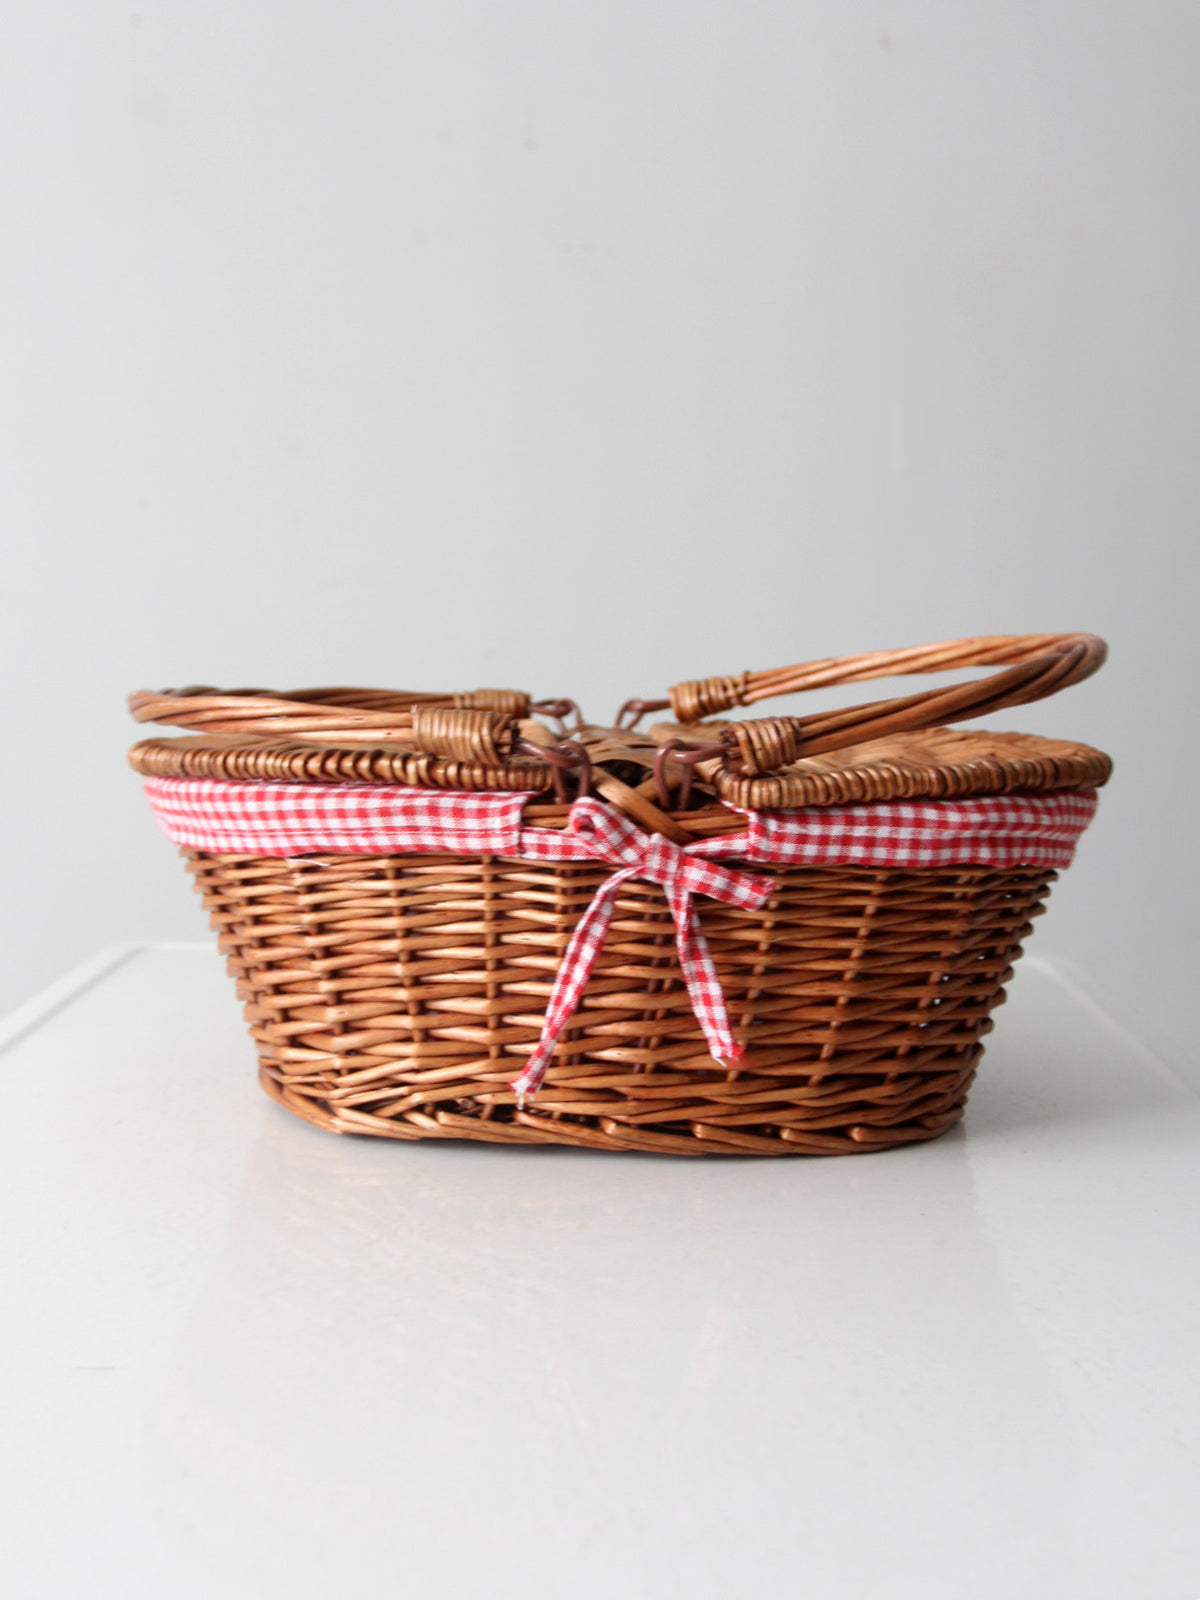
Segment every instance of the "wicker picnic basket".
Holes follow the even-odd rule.
[[[283,1105],[324,1129],[408,1139],[435,1137],[671,1153],[857,1153],[936,1137],[958,1121],[1014,960],[1112,769],[1108,757],[1079,743],[945,726],[1039,699],[1091,675],[1105,658],[1104,642],[1085,634],[980,638],[680,684],[661,700],[626,702],[612,727],[587,724],[571,702],[494,689],[457,696],[349,689],[142,692],[129,697],[135,718],[190,729],[188,737],[144,739],[129,755],[210,912],[257,1047],[263,1088]],[[776,695],[875,678],[969,667],[1000,668],[965,684],[808,716],[728,720],[722,714]],[[643,733],[636,724],[655,710],[671,716]]]

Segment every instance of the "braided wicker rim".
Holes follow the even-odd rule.
[[[1112,773],[1111,758],[1088,746],[1023,734],[937,729],[918,734],[905,734],[799,761],[783,772],[748,778],[720,770],[716,762],[701,766],[720,799],[736,807],[759,809],[1094,787],[1104,784]],[[549,768],[532,761],[516,761],[500,767],[362,747],[346,749],[280,741],[258,743],[216,737],[143,740],[129,752],[130,765],[143,776],[327,783],[397,784],[544,794],[550,786]],[[619,764],[639,763],[648,773],[657,749],[653,741],[624,733],[616,746],[609,730],[588,730],[601,735],[590,742],[600,762],[617,754]],[[678,824],[692,832],[694,822],[712,813],[710,808],[672,814]],[[651,732],[664,738],[679,730],[664,724]],[[731,831],[742,823],[719,810]]]
[[[1098,787],[1109,781],[1113,763],[1107,755],[1086,745],[1025,734],[941,728],[912,734],[899,734],[793,762],[780,772],[748,777],[726,770],[717,762],[700,762],[699,767],[724,802],[747,810],[914,799],[961,798],[977,795]],[[671,725],[662,725],[650,731],[663,739],[680,731]]]
[[[498,765],[367,745],[343,747],[298,741],[215,735],[206,737],[156,738],[140,742],[129,751],[129,764],[143,776],[340,784],[357,783],[416,786],[479,791],[543,792],[552,786],[551,768],[542,762],[517,759]]]

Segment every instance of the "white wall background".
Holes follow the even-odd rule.
[[[113,939],[203,936],[203,919],[124,762],[126,690],[182,683],[357,683],[450,688],[500,682],[577,695],[594,716],[679,678],[973,633],[1086,627],[1111,639],[1110,667],[1063,698],[1000,720],[1110,748],[1118,773],[1033,948],[1080,964],[1111,1007],[1190,1061],[1197,970],[1195,614],[1200,243],[1196,204],[1200,9],[1164,0],[1045,0],[1039,5],[833,0],[507,0],[507,4],[338,0],[45,0],[6,8],[0,70],[0,464],[5,702],[1,1008]]]

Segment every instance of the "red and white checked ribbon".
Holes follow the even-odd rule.
[[[546,1011],[540,1040],[521,1074],[510,1084],[521,1104],[541,1086],[559,1034],[576,1009],[612,922],[617,892],[631,878],[663,886],[673,916],[679,960],[694,1012],[716,1062],[727,1067],[743,1055],[743,1048],[734,1041],[723,992],[692,899],[698,893],[744,909],[760,909],[774,888],[773,879],[721,866],[693,853],[704,846],[681,846],[658,834],[648,835],[628,819],[592,799],[580,799],[571,807],[568,829],[553,840],[552,859],[596,859],[620,868],[601,885],[576,927],[560,965]],[[523,830],[523,847],[533,830]]]

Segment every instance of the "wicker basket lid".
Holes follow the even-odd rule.
[[[1045,697],[1091,674],[1104,661],[1105,646],[1091,634],[1058,634],[975,639],[680,684],[663,700],[627,701],[612,727],[584,723],[570,700],[536,702],[514,690],[482,690],[459,696],[353,689],[321,689],[284,692],[198,688],[129,697],[135,718],[193,729],[191,737],[145,739],[129,753],[135,771],[160,777],[387,784],[551,794],[560,802],[589,785],[651,826],[717,803],[756,809],[1091,787],[1107,781],[1112,761],[1087,745],[1015,733],[956,729],[943,725]],[[811,716],[724,721],[720,713],[778,694],[889,675],[940,671],[969,666],[999,666],[1003,670],[968,683]],[[671,708],[677,719],[640,732],[635,725],[646,712]],[[573,712],[576,724],[568,733],[560,720]]]

